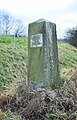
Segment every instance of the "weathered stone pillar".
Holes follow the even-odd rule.
[[[43,88],[55,88],[59,85],[59,81],[58,77],[59,79],[58,68],[58,56],[57,41],[56,30],[56,26],[55,24],[43,19],[41,19],[39,20],[29,24],[28,35],[28,55],[29,59],[28,64],[28,78],[29,86],[34,89]]]

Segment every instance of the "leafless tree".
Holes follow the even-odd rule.
[[[2,30],[3,22],[3,16],[2,15],[3,11],[1,9],[0,11],[0,35],[2,35],[3,29]]]
[[[23,22],[19,19],[15,19],[14,23],[13,32],[14,36],[17,37],[22,36],[26,36],[26,28],[23,24]]]
[[[3,35],[7,35],[9,33],[10,35],[10,31],[12,28],[13,20],[12,16],[8,13],[4,11],[0,11],[0,33]]]
[[[66,42],[67,42],[77,48],[77,26],[75,27],[74,27],[70,29],[69,28],[66,32],[66,37],[65,35]]]
[[[23,23],[20,19],[16,19],[11,16],[10,13],[6,12],[2,10],[0,10],[0,35],[9,35],[7,34],[12,35],[16,37],[21,36],[26,36],[26,27],[24,27]]]

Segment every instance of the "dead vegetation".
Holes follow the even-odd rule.
[[[23,82],[23,85],[20,85],[15,95],[11,97],[9,97],[9,100],[8,100],[6,109],[10,109],[13,112],[15,112],[19,114],[22,118],[22,120],[50,120],[48,119],[53,120],[77,120],[77,87],[76,89],[75,85],[73,81],[71,82],[64,82],[63,86],[58,89],[54,90],[50,90],[42,89],[36,91],[32,90],[30,90]],[[5,106],[4,101],[2,104]],[[0,104],[1,106],[1,102]]]
[[[15,94],[4,96],[0,97],[0,108],[7,110],[8,108],[11,111],[16,113],[21,116],[22,119],[20,120],[77,120],[77,83],[76,85],[77,77],[77,67],[76,67],[71,71],[69,73],[71,76],[71,80],[67,81],[64,82],[59,89],[52,90],[46,89],[40,89],[36,91],[37,90],[32,90],[28,87],[26,85],[24,82],[20,84],[15,93]]]
[[[71,72],[71,78],[74,82],[76,87],[77,87],[77,65]]]

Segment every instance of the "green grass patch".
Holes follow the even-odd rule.
[[[60,74],[63,78],[66,77],[67,73],[72,69],[77,66],[77,49],[69,44],[67,43],[62,42],[58,42],[58,46],[59,60],[59,66]]]
[[[0,44],[14,44],[23,45],[27,46],[28,42],[28,41],[27,37],[17,37],[5,36],[0,36]]]
[[[24,79],[26,79],[26,75],[27,69],[26,71],[27,61],[27,37],[26,39],[24,38],[15,38],[6,36],[5,38],[5,36],[1,36],[0,39],[0,86],[1,86],[5,85],[15,80]]]
[[[1,111],[0,109],[0,120],[21,120],[21,117],[19,116],[15,113],[15,114],[9,110],[7,111]]]
[[[7,84],[13,81],[14,80],[22,79],[26,79],[27,68],[28,54],[28,47],[27,49],[28,43],[28,38],[24,37],[16,37],[18,38],[7,36],[0,36],[0,86],[6,85]],[[62,42],[58,42],[58,46],[59,58],[59,66],[60,74],[63,78],[66,77],[67,73],[73,68],[76,66],[77,66],[77,50],[76,48],[72,46],[67,43]]]
[[[68,44],[69,43],[58,42],[59,56],[60,67],[63,68],[71,68],[76,66],[77,64],[77,49],[74,47]]]

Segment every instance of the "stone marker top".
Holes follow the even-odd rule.
[[[45,19],[42,18],[34,22],[45,22],[43,21],[47,22],[51,22]]]
[[[44,22],[48,22],[54,24],[56,23],[53,23],[48,20],[42,18],[38,20],[31,23],[37,23]]]

